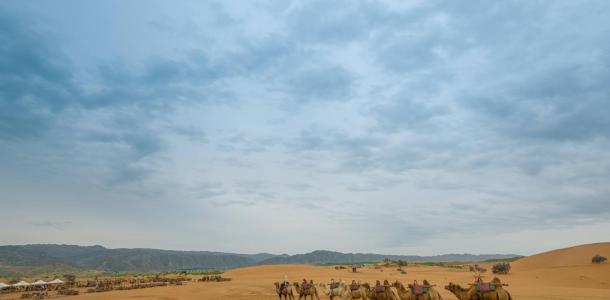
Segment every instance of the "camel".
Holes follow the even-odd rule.
[[[373,287],[368,289],[369,291],[368,295],[369,299],[374,300],[400,300],[397,295],[395,295],[391,288],[391,286],[387,280],[385,282],[384,280],[384,285],[379,286],[375,286]]]
[[[323,293],[327,296],[332,300],[336,297],[337,297],[342,300],[348,299],[347,298],[346,294],[347,292],[347,288],[343,282],[339,282],[337,287],[338,288],[332,289],[324,283],[320,283],[320,287],[323,289]]]
[[[497,277],[492,282],[497,284],[495,291],[481,292],[483,293],[478,292],[476,286],[472,285],[467,289],[462,287],[458,284],[454,284],[450,282],[449,285],[445,286],[445,289],[453,293],[458,299],[463,300],[512,300],[512,297],[509,292],[502,288],[502,285]]]
[[[314,297],[319,300],[319,298],[317,290],[315,286],[316,285],[314,285],[310,283],[308,288],[302,289],[298,282],[295,282],[294,284],[297,294],[299,294],[299,300],[303,298],[306,300],[308,296],[310,296],[312,300],[314,299]]]
[[[294,299],[293,291],[289,284],[287,282],[285,286],[281,287],[279,282],[275,282],[274,284],[276,288],[276,291],[280,300],[284,297],[284,299]]]
[[[425,279],[422,284],[428,288],[428,292],[420,295],[413,293],[411,288],[406,288],[402,283],[398,281],[394,282],[393,286],[397,289],[398,297],[402,300],[442,300],[441,296]]]
[[[352,289],[351,285],[347,285],[346,288],[346,299],[351,300],[356,299],[369,300],[370,286],[367,284],[359,284],[358,283],[357,288]]]

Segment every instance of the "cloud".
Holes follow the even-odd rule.
[[[262,242],[310,225],[317,229],[331,228],[338,245],[348,250],[387,252],[417,251],[451,252],[443,238],[457,239],[478,232],[542,230],[575,241],[567,226],[597,226],[609,216],[606,182],[610,174],[608,105],[610,73],[608,39],[610,32],[604,18],[610,9],[606,2],[472,2],[466,5],[436,1],[390,2],[317,1],[298,3],[230,3],[170,5],[151,3],[146,12],[125,6],[125,13],[140,16],[126,21],[114,12],[89,7],[100,19],[66,10],[63,2],[43,9],[36,7],[0,10],[0,164],[0,187],[30,207],[53,194],[56,205],[49,208],[59,219],[76,213],[104,225],[110,217],[125,227],[153,229],[160,233],[186,232],[177,245],[239,252],[276,250]],[[301,237],[281,251],[301,251],[304,247],[327,248],[317,240],[327,240],[326,231],[316,238]],[[106,19],[121,19],[120,29],[106,28],[85,47],[79,42],[100,28]],[[246,246],[233,240],[237,234],[257,237]],[[28,10],[40,16],[32,26],[21,12]],[[533,248],[543,247],[534,239],[519,242]],[[248,226],[234,227],[234,220],[247,220]],[[507,240],[506,253],[518,248]],[[67,22],[79,16],[80,27]],[[474,246],[463,251],[483,249],[480,243]],[[205,233],[206,239],[192,239]],[[150,245],[153,241],[133,241]]]
[[[418,96],[412,96],[407,93],[403,95],[397,95],[393,101],[389,103],[377,106],[372,109],[372,113],[376,115],[379,123],[382,128],[386,130],[409,130],[414,131],[424,129],[430,130],[434,123],[432,122],[434,118],[448,113],[449,108],[442,106],[435,105],[434,103],[420,103],[414,98]]]
[[[286,80],[282,89],[285,93],[302,102],[317,101],[349,100],[351,94],[351,90],[354,80],[349,72],[343,68],[338,66],[332,66],[323,68],[317,67],[309,69],[301,70],[292,73]]]
[[[0,139],[14,139],[38,137],[50,126],[55,116],[76,99],[73,98],[78,92],[73,80],[66,58],[59,53],[55,48],[49,45],[49,38],[31,28],[30,24],[22,21],[0,7],[0,43],[4,46],[0,47],[0,67],[2,71],[0,75]]]
[[[312,1],[299,4],[290,9],[285,19],[290,33],[297,40],[305,44],[320,44],[325,45],[339,43],[345,43],[353,40],[357,40],[366,35],[371,25],[376,19],[379,7],[369,2],[358,3],[349,1],[337,1],[333,2],[321,1]]]

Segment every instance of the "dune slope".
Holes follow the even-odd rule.
[[[610,258],[610,242],[600,243],[582,245],[550,251],[522,258],[513,263],[513,270],[518,271],[523,271],[546,268],[559,268],[581,266],[590,266],[592,257],[597,254]]]

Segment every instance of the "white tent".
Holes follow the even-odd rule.
[[[0,290],[3,289],[4,289],[10,286],[11,285],[8,285],[4,283],[0,282]]]
[[[14,287],[21,287],[30,286],[31,284],[24,281],[21,281],[12,285]]]
[[[45,285],[48,283],[42,280],[38,280],[34,282],[33,281],[32,285]]]
[[[50,280],[49,284],[62,284],[65,282],[59,279],[55,279],[51,281]]]

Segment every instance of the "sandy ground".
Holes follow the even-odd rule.
[[[69,299],[154,299],[162,300],[187,299],[278,299],[272,284],[287,275],[291,281],[299,281],[304,278],[313,279],[316,283],[329,282],[330,278],[341,279],[346,281],[354,279],[364,282],[373,282],[377,279],[399,280],[405,283],[426,279],[436,285],[444,299],[458,299],[441,287],[449,282],[460,283],[464,286],[473,281],[473,275],[465,270],[425,266],[409,266],[406,274],[401,274],[394,268],[375,269],[371,266],[360,269],[358,273],[351,273],[351,270],[336,270],[332,267],[325,267],[305,265],[277,265],[242,268],[227,272],[222,276],[234,279],[229,282],[214,283],[206,282],[190,282],[183,286],[161,287],[137,290],[108,292],[67,297]],[[599,299],[610,300],[610,263],[595,266],[589,261],[596,253],[610,258],[610,243],[602,243],[559,250],[529,257],[513,263],[513,271],[508,275],[499,276],[503,282],[510,284],[506,288],[512,295],[514,299],[548,299],[563,300],[585,299],[594,300]],[[0,299],[13,299],[19,295],[10,297],[3,295]],[[321,299],[329,299],[320,293]],[[491,279],[489,274],[486,279]]]

